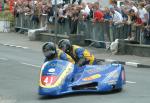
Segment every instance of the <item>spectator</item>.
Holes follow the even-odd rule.
[[[135,22],[136,26],[141,26],[143,24],[142,20],[139,16],[139,14],[135,14]]]
[[[93,18],[93,4],[92,3],[88,3],[88,6],[90,10],[89,14],[87,18],[89,20]]]
[[[47,14],[47,11],[48,7],[45,1],[42,2],[41,11],[42,14]]]
[[[131,8],[132,9],[133,9],[136,14],[138,11],[137,7],[136,7],[134,2],[132,1],[131,0],[129,4]]]
[[[88,15],[90,14],[90,10],[88,4],[85,4],[84,8],[84,12]]]
[[[23,13],[23,2],[20,0],[19,0],[16,5],[17,14],[18,13]]]
[[[121,6],[121,13],[124,21],[127,21],[128,19],[128,8],[124,6]]]
[[[79,7],[80,14],[80,18],[83,20],[87,20],[89,15],[90,15],[90,11],[89,7],[86,3],[82,3],[80,9]]]
[[[147,16],[149,16],[148,23],[148,24],[145,28],[144,32],[145,36],[145,40],[144,43],[146,44],[150,44],[150,5],[150,1],[146,3],[149,3],[149,4],[146,5],[146,9],[149,15]]]
[[[128,18],[129,22],[131,22],[131,24],[135,23],[138,24],[142,24],[143,23],[141,19],[137,13],[136,14],[135,10],[131,9],[130,11],[129,9],[129,14]],[[131,20],[129,20],[129,19],[130,19]]]
[[[107,20],[112,20],[112,16],[110,12],[109,8],[106,7],[104,10],[104,19]]]
[[[118,24],[123,22],[123,18],[121,14],[113,8],[110,8],[111,14],[112,12],[112,17],[114,24]]]
[[[71,34],[75,34],[77,31],[77,26],[79,14],[79,12],[75,6],[72,10],[73,10],[71,18]]]
[[[104,18],[104,14],[99,10],[99,3],[96,2],[94,5],[94,15],[92,16],[94,16],[93,20],[94,18],[94,22],[99,21],[103,21]]]
[[[25,10],[23,10],[26,16],[26,14],[31,14],[31,9],[29,5],[29,2],[25,1],[27,2],[24,2],[23,9]]]
[[[129,28],[128,30],[130,30],[130,32],[128,36],[128,39],[131,40],[135,40],[135,37],[138,35],[139,37],[140,33],[139,35],[140,31],[138,31],[138,34],[136,34],[135,33],[137,29],[141,30],[139,28],[137,28],[143,24],[141,18],[138,17],[140,16],[136,13],[135,12],[132,8],[131,10],[129,10],[127,23]]]
[[[139,16],[142,20],[142,22],[146,24],[148,21],[148,13],[144,7],[144,2],[140,2],[139,5],[139,11],[138,9]]]
[[[147,4],[146,7],[146,11],[147,9],[149,19],[148,20],[148,24],[150,27],[150,4]],[[150,1],[149,0],[149,2],[150,2]]]
[[[118,7],[117,2],[118,1],[114,0],[112,3],[112,5],[114,9],[115,10],[119,12],[120,13],[121,13],[121,9]]]
[[[48,21],[49,23],[53,23],[54,21],[54,12],[52,6],[53,5],[49,6],[48,7],[47,11],[48,17]]]
[[[62,5],[59,5],[58,16],[58,23],[60,24],[64,24],[65,22],[65,13]]]
[[[38,5],[38,2],[34,2],[35,8],[34,7],[34,12],[31,19],[34,23],[38,25],[39,23],[39,18],[41,10],[41,6],[40,1]]]

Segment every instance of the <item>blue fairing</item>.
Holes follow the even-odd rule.
[[[88,91],[95,92],[105,92],[114,90],[123,88],[122,87],[124,83],[125,85],[125,72],[123,66],[120,64],[116,64],[98,65],[88,65],[81,67],[79,67],[70,63],[70,62],[59,60],[52,60],[54,61],[47,62],[42,66],[40,78],[39,93],[41,95],[61,95],[66,93],[79,92],[90,92]]]

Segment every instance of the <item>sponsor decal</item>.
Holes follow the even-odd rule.
[[[55,71],[55,69],[53,68],[51,68],[47,71],[50,73],[54,73]]]
[[[107,83],[110,85],[116,84],[116,80],[109,80]]]
[[[60,64],[56,63],[52,63],[48,65],[52,67],[53,67],[53,68],[57,66],[58,67],[65,68],[63,67],[67,65],[63,64],[59,63]]]
[[[114,79],[118,77],[119,75],[118,71],[116,70],[113,71],[109,73],[108,74],[106,78],[110,78],[109,79],[111,78]]]
[[[101,82],[107,83],[110,82],[110,84],[114,84],[116,82],[114,81],[118,81],[116,79],[118,78],[119,74],[117,70],[115,70],[107,74],[106,78]]]
[[[104,68],[98,67],[96,68],[88,68],[90,69],[85,71],[89,74],[93,74],[103,71],[107,70],[107,68],[103,67]]]
[[[101,75],[100,74],[96,74],[85,78],[83,78],[83,81],[88,81],[96,79],[101,77]]]

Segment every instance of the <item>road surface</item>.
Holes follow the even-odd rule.
[[[133,67],[125,66],[127,80],[127,84],[124,87],[123,91],[119,92],[120,93],[99,94],[79,94],[69,95],[63,96],[59,98],[45,97],[40,97],[38,94],[38,85],[40,66],[42,65],[44,58],[42,52],[38,51],[31,50],[30,48],[19,48],[0,45],[0,103],[149,103],[150,101],[150,79],[149,81],[150,75],[150,69],[138,68]]]

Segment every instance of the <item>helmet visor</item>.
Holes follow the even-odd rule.
[[[67,49],[66,45],[62,45],[61,47],[60,45],[60,49],[64,51],[64,53]]]
[[[47,57],[48,57],[55,54],[55,51],[54,50],[50,50],[48,51],[44,51],[44,56]]]

